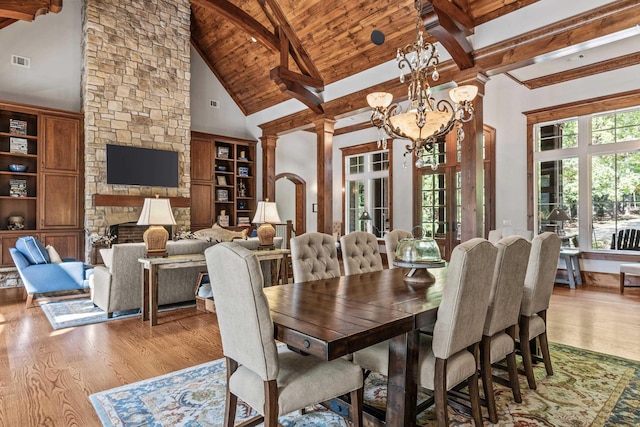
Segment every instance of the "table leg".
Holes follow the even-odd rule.
[[[150,270],[146,269],[144,265],[142,265],[142,275],[143,279],[142,284],[142,303],[141,307],[142,321],[146,321],[149,320],[149,278]]]
[[[573,261],[573,266],[575,273],[576,276],[575,281],[578,285],[582,285],[581,271],[580,268],[578,256],[577,255],[572,257],[571,257]]]
[[[154,326],[157,325],[158,309],[158,266],[151,264],[149,272],[149,280],[150,296],[149,300],[150,322],[150,326]]]
[[[568,279],[570,287],[570,289],[575,289],[575,276],[573,268],[573,264],[570,255],[563,254],[562,257],[563,258],[565,262]]]
[[[288,284],[288,256],[286,255],[285,254],[281,260],[281,272],[282,284]]]
[[[395,337],[390,340],[389,353],[389,370],[387,396],[386,427],[408,427],[416,425],[417,388],[416,379],[418,368],[419,331],[415,330],[406,334]]]

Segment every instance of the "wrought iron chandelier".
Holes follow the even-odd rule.
[[[386,148],[386,140],[382,134],[382,130],[391,138],[407,139],[411,143],[406,145],[406,154],[416,155],[416,167],[423,167],[425,163],[424,158],[426,154],[432,154],[430,163],[433,169],[437,169],[437,159],[433,150],[437,140],[452,131],[457,123],[457,139],[459,144],[464,138],[463,124],[474,118],[474,109],[471,101],[477,96],[478,88],[472,85],[457,86],[449,91],[449,95],[454,104],[444,99],[436,102],[431,90],[430,79],[435,82],[440,78],[437,69],[439,62],[439,54],[434,44],[424,41],[422,23],[420,16],[421,7],[418,1],[417,40],[397,50],[396,60],[400,71],[400,82],[404,83],[408,76],[408,104],[404,112],[397,102],[392,104],[393,95],[385,92],[375,92],[367,95],[367,101],[373,110],[371,116],[371,123],[379,129],[381,134],[378,141],[378,148]]]

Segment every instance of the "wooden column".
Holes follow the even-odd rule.
[[[485,84],[488,79],[483,75],[479,74],[472,79],[465,81],[459,81],[458,85],[472,84],[478,87],[478,96],[472,101],[475,111],[475,118],[463,126],[465,137],[461,144],[461,182],[462,222],[461,238],[463,242],[475,237],[483,237],[483,208],[482,204],[483,190],[483,152],[482,148],[483,136],[483,100]]]
[[[333,139],[335,120],[325,118],[314,122],[317,135],[317,200],[318,204],[317,231],[322,233],[331,234],[333,217],[332,214],[333,205],[332,200],[332,190],[333,184],[332,173],[332,155]]]
[[[275,174],[276,168],[276,155],[277,135],[264,135],[260,137],[262,152],[262,200],[268,199],[275,202],[276,198]]]

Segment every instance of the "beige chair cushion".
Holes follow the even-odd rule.
[[[531,250],[527,270],[522,301],[520,310],[520,314],[526,316],[530,316],[548,308],[551,295],[554,285],[561,244],[561,240],[557,234],[550,232],[545,232],[535,237],[532,241]]]
[[[264,416],[265,391],[263,381],[277,380],[279,413],[281,415],[345,394],[362,387],[363,381],[362,370],[357,366],[342,359],[327,362],[311,356],[306,357],[284,349],[278,350],[273,337],[274,328],[267,299],[263,292],[263,281],[258,259],[251,251],[235,243],[221,243],[206,250],[205,256],[211,281],[224,355],[236,361],[239,366],[229,379],[229,390]]]
[[[291,259],[294,281],[298,283],[329,278],[340,277],[341,273],[340,268],[335,241],[332,236],[322,233],[310,232],[291,238],[290,242],[291,248]]]
[[[385,246],[389,268],[397,268],[392,264],[395,259],[395,254],[398,244],[402,239],[409,238],[413,237],[411,233],[408,231],[400,229],[395,229],[386,234],[384,238],[385,242]]]
[[[487,336],[491,336],[517,324],[519,317],[525,278],[531,247],[531,243],[519,236],[513,235],[502,239],[495,244],[498,251],[489,300],[489,305],[485,322],[483,334]]]
[[[349,275],[365,273],[375,271],[379,271],[383,269],[383,264],[376,236],[371,233],[360,231],[356,231],[341,237],[340,242],[345,275]]]

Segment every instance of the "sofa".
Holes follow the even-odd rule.
[[[45,247],[40,241],[31,236],[22,236],[16,242],[16,247],[9,248],[10,253],[25,288],[27,308],[33,306],[33,297],[39,294],[64,291],[81,290],[90,290],[90,280],[93,270],[83,262],[72,259],[61,259],[53,247],[49,246]]]
[[[142,292],[142,266],[138,259],[145,257],[145,243],[123,243],[114,245],[108,249],[101,249],[100,253],[105,265],[95,267],[91,286],[92,302],[106,312],[108,317],[112,317],[113,313],[141,308]],[[195,287],[200,273],[206,271],[206,266],[160,270],[158,274],[158,306],[195,300]],[[167,251],[169,255],[177,255],[203,253],[205,249],[217,243],[204,240],[188,239],[167,242]],[[257,239],[233,240],[249,249],[256,249],[259,243]],[[263,271],[266,277],[270,277],[270,263],[263,263]]]

